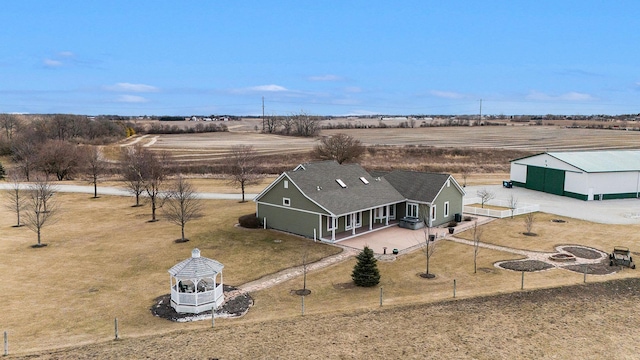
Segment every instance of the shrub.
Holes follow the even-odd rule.
[[[0,165],[0,180],[4,179],[6,175],[4,168],[1,162]]]
[[[238,220],[239,224],[239,225],[245,228],[260,228],[261,224],[255,213],[251,214],[240,216]]]
[[[447,226],[450,227],[455,227],[459,224],[455,221],[450,221]]]
[[[373,251],[366,245],[363,250],[357,256],[358,261],[353,270],[352,274],[352,278],[355,284],[355,285],[363,287],[372,287],[378,284],[380,279],[379,271],[377,267],[377,260],[375,259]]]

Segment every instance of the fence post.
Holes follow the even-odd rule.
[[[524,288],[524,273],[526,272],[522,271],[521,284],[521,290],[525,289]]]
[[[4,331],[4,356],[7,356],[8,354],[8,335],[7,331]]]
[[[115,340],[119,340],[118,322],[117,316],[114,320],[114,326],[115,336]]]
[[[380,296],[379,301],[381,308],[383,305],[383,288],[381,285],[380,290]]]
[[[454,279],[453,282],[453,298],[457,297],[456,296],[456,279]]]

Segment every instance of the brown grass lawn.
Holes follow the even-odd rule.
[[[206,201],[206,217],[187,226],[188,244],[175,244],[180,228],[166,222],[148,223],[149,207],[131,208],[131,198],[105,197],[95,200],[84,194],[57,194],[62,210],[58,223],[44,230],[44,242],[50,245],[40,249],[29,248],[35,241],[34,234],[25,228],[11,228],[14,217],[4,209],[0,210],[0,273],[5,275],[0,283],[5,309],[0,324],[10,334],[12,354],[105,341],[113,337],[113,318],[118,316],[123,343],[139,344],[133,338],[149,335],[158,335],[176,331],[198,343],[199,332],[183,332],[210,326],[207,321],[179,324],[153,317],[149,311],[155,297],[168,293],[168,268],[189,256],[193,247],[199,247],[204,255],[218,260],[225,264],[224,279],[227,284],[238,285],[284,268],[300,264],[303,244],[308,244],[307,240],[271,231],[239,229],[233,226],[238,216],[254,210],[254,204],[229,201]],[[380,318],[367,315],[379,310],[379,288],[355,288],[351,286],[350,273],[355,263],[355,259],[309,274],[307,283],[313,294],[305,298],[305,319],[307,336],[324,336],[320,341],[329,341],[330,324],[349,319],[345,328],[379,329],[369,333],[370,341],[347,331],[335,333],[337,344],[366,341],[378,349],[394,348],[417,357],[421,349],[391,344],[381,334],[382,321],[428,331],[411,322],[415,316],[400,308],[452,299],[454,278],[457,283],[457,299],[520,291],[520,273],[495,268],[492,264],[499,260],[516,259],[514,255],[486,249],[481,249],[477,274],[473,273],[472,247],[441,240],[430,264],[430,272],[437,275],[435,279],[425,280],[417,275],[425,270],[425,257],[419,251],[399,257],[396,261],[379,263],[384,294],[384,309],[391,308],[390,313],[381,313]],[[260,351],[277,351],[268,345],[269,339],[296,343],[295,334],[301,334],[302,328],[290,334],[276,329],[280,326],[299,326],[301,298],[290,291],[302,288],[302,280],[297,278],[254,294],[255,306],[242,319],[220,319],[216,323],[223,334],[244,333],[263,348],[247,344],[246,337],[230,337],[224,348],[240,348],[249,357],[261,357]],[[565,224],[552,223],[550,215],[539,214],[534,230],[540,236],[523,238],[520,218],[495,221],[484,227],[483,241],[550,252],[556,244],[578,243],[606,250],[611,244],[610,233],[629,240],[638,229],[632,226],[622,234],[619,227],[581,222],[570,218]],[[526,274],[526,289],[555,287],[582,283],[582,274],[559,269]],[[588,276],[591,282],[638,276],[636,271],[626,270],[620,273],[604,276]],[[340,249],[313,243],[313,259],[335,253]],[[349,348],[344,346],[324,355],[331,357],[350,357]],[[152,357],[162,357],[173,345],[169,340],[163,348],[155,349]],[[433,326],[444,326],[445,318],[438,316]],[[632,240],[619,241],[615,244],[632,246]],[[197,357],[204,357],[204,350],[196,350]],[[305,354],[290,352],[291,357],[299,357]],[[387,334],[390,338],[402,341],[393,334]],[[478,349],[471,353],[482,358]],[[625,316],[622,311],[613,316]]]
[[[483,207],[482,204],[479,204],[475,203],[477,204],[471,204],[465,205],[465,206],[477,208],[483,208],[493,210],[501,210],[499,211],[506,210],[511,210],[507,207],[497,206],[493,205],[485,204],[484,205]]]
[[[524,222],[524,215],[517,216],[512,219],[507,218],[482,226],[482,234],[481,241],[493,244],[522,249],[542,251],[554,251],[555,246],[570,244],[579,244],[596,248],[606,252],[612,251],[614,246],[619,245],[629,247],[632,251],[640,252],[639,238],[640,226],[636,225],[610,225],[593,223],[572,218],[568,218],[546,213],[535,213],[534,224],[532,230],[538,236],[527,236],[523,234],[526,230]],[[469,230],[455,235],[470,240],[473,236]],[[552,222],[553,219],[565,220],[565,223]]]
[[[0,208],[0,274],[4,274],[0,286],[4,308],[0,321],[0,328],[9,331],[14,352],[48,348],[95,341],[112,335],[113,317],[119,317],[123,331],[138,335],[188,328],[193,325],[178,325],[151,316],[149,310],[154,298],[169,292],[169,277],[167,270],[180,261],[189,257],[194,246],[200,248],[203,256],[217,259],[225,265],[224,280],[226,284],[238,285],[301,263],[303,244],[310,244],[306,240],[278,232],[259,230],[250,230],[234,227],[238,216],[255,211],[255,204],[232,201],[205,201],[205,217],[187,225],[186,234],[192,241],[178,245],[172,241],[179,238],[180,228],[165,221],[149,223],[150,211],[148,207],[131,208],[132,198],[106,197],[91,199],[86,194],[56,194],[61,208],[57,223],[43,229],[43,242],[48,244],[46,248],[34,249],[29,247],[36,242],[35,234],[26,228],[12,228],[14,216],[4,208]],[[341,249],[317,243],[311,246],[312,261],[340,251]]]

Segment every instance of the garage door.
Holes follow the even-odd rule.
[[[558,195],[563,195],[565,176],[565,172],[561,170],[547,168],[532,166],[527,166],[527,171],[526,188]]]

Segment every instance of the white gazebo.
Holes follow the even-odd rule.
[[[224,303],[222,270],[224,266],[217,261],[200,256],[200,250],[196,248],[192,252],[192,257],[181,262],[170,269],[171,299],[171,306],[179,313],[199,313],[216,308]]]

